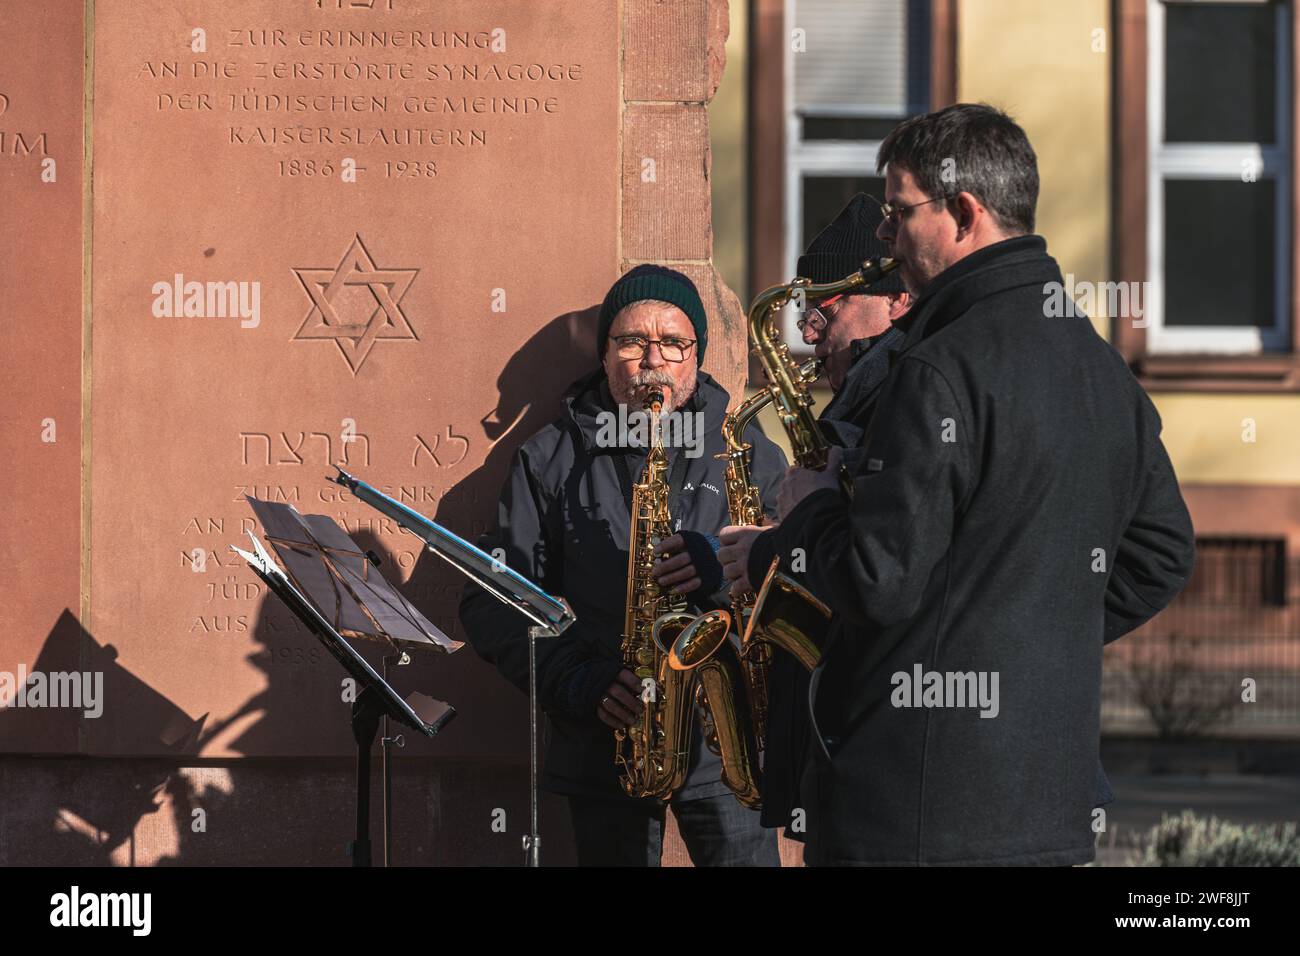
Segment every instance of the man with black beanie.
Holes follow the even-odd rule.
[[[853,457],[889,372],[892,355],[901,347],[905,333],[894,323],[906,313],[912,301],[895,271],[863,290],[821,301],[802,315],[798,323],[805,344],[813,346],[834,396],[822,407],[818,420],[824,437]],[[800,841],[803,837],[801,822],[796,816],[799,782],[809,751],[810,723],[807,710],[808,673],[789,653],[776,651],[769,672],[768,727],[764,760],[762,822],[767,827],[786,827],[787,836]],[[860,269],[864,260],[888,256],[887,246],[875,235],[881,220],[880,203],[859,192],[812,241],[797,262],[797,274],[818,284],[836,281]],[[752,527],[726,529],[720,537],[725,546],[756,537],[764,529]]]
[[[823,433],[831,442],[849,450],[857,446],[890,368],[890,356],[900,348],[905,334],[895,323],[910,309],[912,299],[895,270],[863,290],[826,299],[800,317],[798,325],[806,345],[813,345],[816,357],[822,361],[824,378],[834,393],[819,415]],[[810,244],[797,263],[797,274],[816,283],[834,282],[858,270],[865,259],[877,260],[889,254],[886,244],[875,236],[881,221],[880,203],[860,192]]]
[[[599,314],[596,347],[601,366],[569,388],[561,416],[526,441],[515,453],[499,505],[497,527],[479,541],[484,551],[502,553],[505,564],[571,604],[578,620],[561,638],[537,644],[538,695],[548,719],[542,788],[568,796],[580,865],[658,866],[666,807],[661,801],[628,798],[620,789],[615,761],[615,728],[627,727],[642,712],[641,685],[621,661],[632,486],[641,476],[647,453],[644,431],[613,426],[637,418],[651,389],[663,391],[665,412],[680,416],[678,428],[664,427],[673,535],[661,544],[655,576],[660,585],[685,595],[693,612],[729,607],[714,537],[727,520],[721,425],[730,400],[727,392],[699,368],[707,343],[707,317],[696,288],[687,276],[658,265],[639,265],[611,287]],[[695,865],[779,866],[775,834],[761,827],[757,812],[742,807],[721,780],[721,762],[704,745],[696,719],[687,780],[670,801],[680,831]],[[463,594],[459,613],[470,644],[509,681],[526,692],[528,677],[527,623],[472,583]],[[772,508],[786,463],[780,449],[762,435],[751,433],[754,478]]]

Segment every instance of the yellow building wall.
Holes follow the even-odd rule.
[[[1110,114],[1112,33],[1108,0],[958,0],[958,98],[963,101],[983,101],[1007,110],[1026,130],[1037,153],[1041,183],[1037,226],[1064,273],[1073,273],[1077,281],[1108,281],[1110,256]],[[1164,441],[1183,484],[1300,484],[1300,396],[1282,395],[1165,392],[1152,394],[1164,422]],[[1254,421],[1254,442],[1242,440],[1249,435],[1247,420]],[[1103,321],[1093,318],[1100,332],[1107,334]]]
[[[1164,442],[1182,483],[1295,485],[1300,483],[1300,398],[1292,395],[1181,393],[1165,393],[1152,396],[1162,416]]]
[[[1072,273],[1077,281],[1105,282],[1109,270],[1110,138],[1110,28],[1108,0],[958,0],[958,101],[985,102],[1006,111],[1025,129],[1037,155],[1040,178],[1037,231],[1044,236],[1063,273]]]
[[[958,100],[984,101],[1005,109],[1024,126],[1037,152],[1041,182],[1037,227],[1063,270],[1079,281],[1106,282],[1110,277],[1110,172],[1112,27],[1109,0],[958,0]],[[1164,422],[1163,438],[1183,484],[1300,485],[1300,396],[1282,395],[1165,392],[1152,394]],[[709,110],[713,156],[714,260],[727,283],[744,298],[747,274],[746,221],[746,2],[732,0],[726,74]],[[780,428],[762,416],[766,433],[783,442]],[[1254,441],[1242,440],[1249,435],[1247,419],[1254,423]],[[1106,334],[1105,321],[1094,318],[1100,332]]]
[[[748,5],[746,0],[729,0],[730,31],[725,48],[726,64],[720,85],[708,108],[712,159],[711,198],[713,233],[713,259],[716,269],[726,283],[743,301],[747,298],[748,256],[747,244],[748,162],[747,109],[747,47]]]

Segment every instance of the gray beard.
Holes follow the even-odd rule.
[[[688,402],[694,393],[697,382],[697,373],[692,373],[682,385],[679,394],[672,376],[665,372],[642,371],[635,374],[628,381],[625,394],[617,394],[611,385],[611,394],[616,402],[639,409],[641,396],[637,397],[636,392],[639,385],[658,385],[665,390],[665,398],[671,397],[671,407],[664,408],[665,412],[678,410]]]

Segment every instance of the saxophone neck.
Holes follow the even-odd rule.
[[[726,451],[718,456],[726,458],[731,453],[745,450],[748,446],[744,443],[743,436],[744,430],[758,413],[774,399],[770,389],[765,388],[745,401],[733,411],[724,416],[722,430]]]
[[[789,301],[795,287],[795,282],[770,287],[761,292],[751,304],[748,314],[748,322],[750,337],[755,349],[761,358],[777,345],[775,318]]]
[[[898,260],[886,257],[877,260],[865,259],[859,269],[841,279],[826,283],[814,283],[804,279],[796,279],[792,284],[803,289],[803,298],[814,302],[859,289],[865,289],[899,267]]]
[[[667,461],[663,443],[662,424],[664,397],[663,393],[657,389],[650,392],[643,404],[643,412],[646,416],[649,429],[649,449],[646,462],[646,475],[648,481],[662,480],[662,475],[666,473]]]
[[[795,462],[802,467],[817,470],[823,468],[827,460],[826,441],[812,412],[815,403],[810,391],[810,380],[790,355],[789,347],[781,342],[776,326],[776,317],[780,310],[794,298],[802,309],[814,302],[851,291],[864,289],[899,266],[896,260],[882,259],[877,262],[868,260],[855,272],[837,281],[826,283],[814,283],[804,278],[797,278],[784,285],[770,287],[756,298],[749,312],[750,330],[755,352],[767,376],[769,390],[778,405],[778,415],[789,438]]]
[[[775,399],[775,394],[771,386],[766,386],[752,396],[741,403],[736,409],[725,416],[722,429],[727,452],[717,457],[729,457],[729,453],[740,451],[749,447],[743,441],[744,431],[756,416]],[[805,384],[812,384],[822,373],[822,360],[815,358],[810,358],[798,367],[799,376]]]

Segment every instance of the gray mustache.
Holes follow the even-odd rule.
[[[670,374],[655,370],[645,370],[633,374],[629,380],[629,385],[634,388],[654,385],[672,388],[676,383]]]

